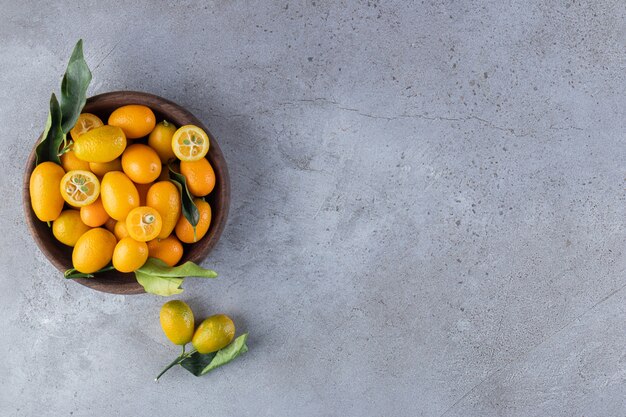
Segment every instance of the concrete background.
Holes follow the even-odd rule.
[[[309,1],[43,2],[2,0],[0,34],[0,152],[3,233],[0,239],[0,416],[221,416],[613,416],[626,414],[626,257],[624,249],[626,146],[626,4],[620,0],[567,1]],[[154,375],[178,353],[159,330],[158,311],[164,300],[154,296],[117,296],[102,294],[63,280],[37,249],[26,230],[21,209],[21,175],[28,152],[44,124],[50,92],[57,91],[73,44],[81,36],[94,77],[89,94],[125,89],[147,91],[173,100],[194,112],[215,133],[231,168],[233,201],[231,216],[219,246],[204,263],[222,274],[218,281],[187,280],[183,296],[200,318],[219,311],[232,315],[240,330],[250,332],[250,353],[201,380],[175,368],[156,385]]]

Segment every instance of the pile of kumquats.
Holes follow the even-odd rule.
[[[42,162],[36,166],[30,178],[30,194],[33,210],[39,220],[51,223],[53,235],[62,244],[73,247],[72,259],[74,270],[84,274],[93,274],[112,264],[113,268],[121,272],[133,272],[142,267],[149,257],[159,259],[172,268],[183,256],[183,243],[195,243],[205,235],[211,222],[211,206],[202,199],[214,189],[216,179],[212,166],[206,158],[210,143],[207,133],[197,126],[191,125],[177,127],[165,120],[157,122],[154,112],[144,105],[125,105],[112,112],[105,124],[97,115],[82,112],[70,132],[71,140],[60,151],[60,165],[51,161]],[[187,191],[190,195],[197,210],[195,228],[183,213],[182,193]]]

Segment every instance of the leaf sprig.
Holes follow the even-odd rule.
[[[155,258],[149,258],[145,264],[135,272],[135,276],[139,284],[143,286],[145,291],[152,294],[163,296],[170,296],[184,292],[181,287],[185,277],[216,278],[218,275],[215,271],[204,268],[194,263],[189,261],[179,266],[171,267],[159,259]],[[85,278],[92,278],[97,274],[115,269],[111,264],[96,272],[88,274],[80,272],[73,268],[66,270],[63,276],[68,279]]]
[[[181,286],[185,277],[217,278],[218,274],[215,271],[203,268],[192,262],[186,262],[180,266],[172,267],[169,266],[159,259],[154,258],[150,258],[142,267],[135,271],[135,275],[138,283],[142,285],[146,292],[163,296],[169,296],[183,292]]]
[[[60,145],[66,143],[66,135],[76,123],[86,102],[86,95],[92,76],[83,54],[83,44],[82,39],[76,43],[61,84],[61,97],[60,102],[53,92],[51,96],[49,114],[41,140],[36,148],[36,165],[49,160],[60,165]]]
[[[36,164],[48,161],[54,162],[60,165],[60,159],[58,154],[60,146],[64,142],[65,138],[61,128],[61,111],[60,106],[55,94],[52,93],[50,101],[50,108],[48,117],[42,137],[42,139],[36,147]]]
[[[87,90],[92,78],[92,74],[83,56],[83,43],[81,38],[77,43],[73,51],[61,84],[61,100],[60,104],[61,110],[61,127],[64,134],[67,134],[75,125],[86,102],[86,96]]]
[[[186,353],[183,346],[183,353],[161,371],[155,379],[157,381],[165,373],[174,366],[179,365],[197,377],[204,375],[213,370],[230,362],[248,351],[246,343],[248,336],[247,332],[234,340],[227,346],[216,352],[205,354],[201,354],[194,349]]]

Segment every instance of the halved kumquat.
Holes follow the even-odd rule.
[[[98,127],[103,126],[102,120],[97,116],[93,114],[89,113],[81,113],[74,127],[70,130],[70,134],[73,140],[75,140],[79,137],[85,133]]]
[[[177,129],[172,138],[172,149],[177,158],[183,161],[196,161],[206,156],[209,150],[210,144],[209,138],[206,132],[197,126],[193,125],[185,125]]]
[[[99,195],[100,191],[100,183],[96,176],[92,172],[81,170],[73,170],[66,173],[61,180],[60,187],[60,191],[63,198],[68,204],[74,207],[81,207],[89,205],[95,202]]]
[[[158,211],[153,208],[145,206],[140,206],[130,211],[126,219],[126,228],[130,237],[138,241],[146,242],[156,238],[160,232],[162,227],[162,219]]]

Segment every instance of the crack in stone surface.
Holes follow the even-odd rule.
[[[421,119],[433,121],[453,121],[462,122],[474,120],[490,128],[508,133],[516,137],[525,137],[541,132],[537,131],[524,131],[519,128],[501,126],[496,124],[491,121],[475,115],[471,115],[462,117],[456,117],[436,115],[431,116],[426,113],[403,113],[393,116],[389,116],[365,112],[357,108],[347,107],[336,101],[323,98],[316,98],[312,99],[300,99],[296,101],[279,102],[278,104],[284,106],[295,106],[299,103],[319,103],[334,106],[340,110],[354,113],[367,118],[391,121],[402,119]],[[585,129],[575,126],[570,126],[562,127],[554,125],[550,125],[548,130],[575,130],[582,131]]]

